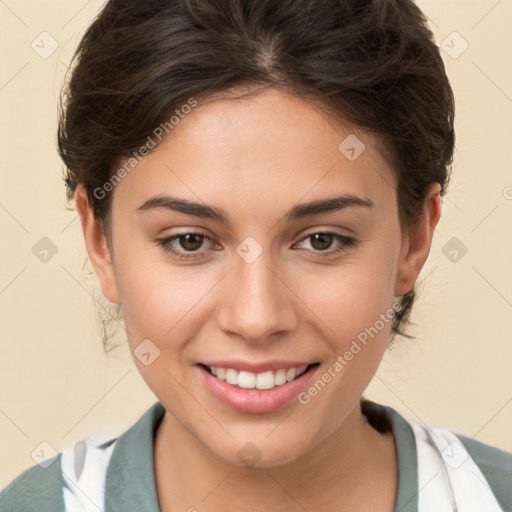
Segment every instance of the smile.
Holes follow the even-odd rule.
[[[244,413],[260,414],[276,411],[287,404],[291,403],[308,384],[313,377],[319,367],[320,363],[294,365],[287,368],[280,368],[282,363],[275,362],[274,369],[269,370],[267,364],[264,372],[264,365],[252,365],[254,371],[240,368],[236,369],[226,366],[207,365],[202,363],[196,364],[198,375],[208,391],[220,402],[231,408]],[[247,368],[249,364],[238,364]]]
[[[246,389],[258,389],[262,390],[271,389],[277,386],[283,385],[299,377],[306,372],[308,365],[304,365],[297,368],[279,369],[276,371],[269,370],[261,373],[255,373],[248,371],[238,371],[232,368],[214,367],[206,366],[210,373],[219,379],[235,386]]]

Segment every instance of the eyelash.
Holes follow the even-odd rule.
[[[309,233],[298,242],[302,242],[316,234],[332,235],[334,239],[343,244],[342,246],[332,250],[326,250],[322,251],[316,250],[307,250],[313,253],[320,253],[320,256],[313,256],[319,258],[324,258],[323,254],[331,255],[343,252],[357,243],[356,239],[335,232],[327,231],[318,231],[318,232]],[[171,242],[187,235],[197,235],[208,241],[213,241],[211,237],[199,232],[186,232],[160,239],[156,239],[155,242],[167,252],[172,254],[179,259],[195,259],[197,252],[189,252],[189,254],[184,254],[171,248]]]

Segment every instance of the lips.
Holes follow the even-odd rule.
[[[211,366],[204,364],[197,364],[198,375],[212,394],[221,402],[233,409],[247,413],[267,413],[277,410],[297,397],[317,371],[319,363],[300,365],[301,362],[274,362],[264,364],[263,371],[256,373],[245,370],[237,371],[233,368],[227,368],[223,366]],[[242,365],[232,361],[222,363],[240,367],[240,366],[262,369],[262,364],[253,364]],[[281,376],[278,382],[282,382],[282,374],[287,365],[286,373],[291,379],[281,384],[276,384],[275,378]],[[306,367],[300,375],[296,375],[296,368]],[[227,377],[234,381],[236,375],[236,384],[230,384]],[[269,366],[279,367],[276,371],[269,370]],[[261,374],[260,383],[259,388],[257,380]],[[217,377],[212,373],[212,369],[219,375]]]

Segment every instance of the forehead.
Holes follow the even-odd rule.
[[[327,116],[317,105],[276,89],[267,89],[257,95],[240,98],[224,93],[219,97],[202,100],[189,113],[184,114],[162,142],[131,171],[114,189],[114,198],[123,197],[122,204],[135,208],[152,194],[169,193],[217,205],[229,212],[231,206],[243,202],[248,210],[260,208],[263,203],[268,208],[291,204],[303,200],[312,200],[336,193],[350,193],[371,197],[376,204],[395,200],[395,177],[382,153],[379,139],[364,130],[358,129]]]

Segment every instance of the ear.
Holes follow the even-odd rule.
[[[87,194],[83,185],[79,184],[76,188],[74,198],[76,208],[80,217],[81,224],[87,251],[90,260],[98,277],[102,292],[106,299],[113,303],[119,304],[121,302],[117,287],[115,274],[111,256],[106,237],[101,226],[96,220],[93,215],[93,211],[88,202]]]
[[[400,296],[406,294],[412,289],[427,259],[430,250],[435,228],[441,216],[441,199],[440,195],[441,187],[439,183],[434,183],[429,188],[423,207],[423,215],[421,219],[410,227],[410,234],[404,237],[395,284],[394,296]]]

